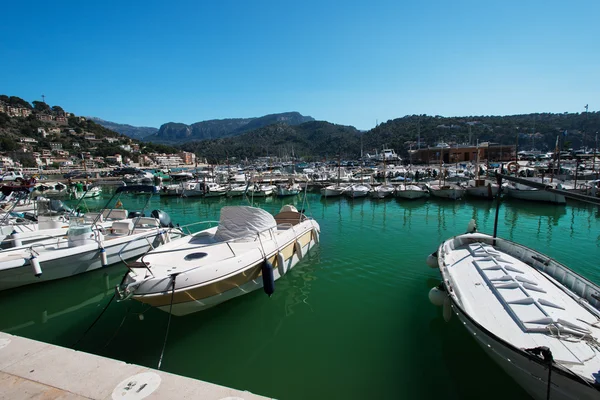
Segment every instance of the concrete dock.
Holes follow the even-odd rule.
[[[240,400],[258,400],[267,398],[245,391],[237,390],[189,378],[61,347],[0,332],[0,399],[44,399],[77,400],[81,399],[112,400],[171,399]]]

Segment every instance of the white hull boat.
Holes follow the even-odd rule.
[[[348,188],[348,186],[332,185],[320,189],[320,192],[322,197],[337,197],[342,195]]]
[[[396,187],[395,195],[397,198],[412,199],[417,199],[426,197],[429,194],[428,191],[417,185],[411,184],[406,185],[400,185]]]
[[[480,233],[470,233],[454,237],[442,243],[437,252],[427,260],[430,265],[439,267],[443,283],[430,291],[430,300],[437,305],[443,305],[446,320],[455,314],[484,351],[535,399],[600,399],[600,287],[548,257],[522,245]]]
[[[94,270],[142,255],[151,249],[181,236],[181,231],[172,227],[169,216],[157,210],[152,212],[153,217],[140,216],[109,222],[103,222],[101,213],[91,222],[83,217],[70,219],[70,224],[65,237],[63,233],[54,237],[41,236],[41,240],[33,241],[34,237],[29,238],[31,242],[0,251],[0,291],[25,285],[58,279]],[[118,188],[115,195],[126,191],[141,190],[134,187]],[[126,210],[111,210],[108,214],[117,214]],[[20,240],[26,239],[21,236]]]
[[[275,217],[261,209],[246,206],[222,207],[218,226],[206,229],[192,235],[183,237],[143,256],[130,270],[117,290],[117,296],[122,299],[131,298],[179,316],[203,310],[262,287],[270,296],[275,289],[274,282],[297,264],[319,240],[320,228],[317,222],[306,217],[292,206],[287,205]]]
[[[292,184],[281,184],[277,186],[277,196],[281,197],[298,195],[301,191],[301,187],[298,183],[294,183]]]
[[[352,185],[343,193],[347,196],[351,198],[360,198],[368,196],[371,191],[372,191],[372,187],[370,185],[366,184],[354,184],[356,185]]]
[[[435,197],[456,200],[462,198],[466,192],[465,188],[453,184],[445,185],[432,184],[428,186],[430,194]]]
[[[497,196],[499,189],[498,184],[490,181],[480,180],[474,180],[469,182],[465,189],[467,194],[472,197],[491,199]]]
[[[101,196],[102,190],[99,186],[95,186],[86,191],[81,192],[75,191],[71,193],[71,194],[73,198],[78,200],[83,198],[86,199],[92,198],[96,198]]]
[[[384,184],[373,188],[373,189],[370,193],[371,198],[382,199],[387,197],[394,196],[393,195],[395,191],[395,186],[391,185]]]
[[[247,191],[247,196],[252,197],[264,197],[271,196],[274,192],[276,188],[276,186],[275,185],[265,184],[259,184],[261,185],[255,184],[257,185],[251,186],[249,187]]]
[[[237,185],[233,185],[227,190],[226,195],[229,197],[235,197],[242,196],[246,194],[247,188],[247,184],[241,184]]]
[[[516,183],[509,183],[506,188],[508,196],[518,199],[531,201],[555,203],[556,204],[566,204],[566,198],[562,195],[554,193],[549,192],[545,190],[541,190],[537,189],[524,185]]]

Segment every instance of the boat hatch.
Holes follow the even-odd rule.
[[[196,253],[191,253],[186,255],[184,258],[184,260],[189,261],[201,259],[207,256],[208,254],[204,252],[194,252]]]

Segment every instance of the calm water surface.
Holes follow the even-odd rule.
[[[484,354],[455,319],[445,324],[440,309],[428,303],[428,290],[440,281],[439,272],[426,266],[425,259],[446,237],[465,232],[469,219],[476,218],[480,232],[493,232],[495,204],[483,201],[425,201],[322,199],[316,194],[309,194],[305,204],[300,197],[291,200],[265,199],[254,203],[275,214],[283,204],[292,202],[312,215],[321,225],[321,244],[301,263],[276,283],[276,292],[270,299],[260,290],[199,313],[172,319],[162,370],[281,399],[345,398],[350,399],[383,398],[457,399],[478,398],[484,392],[487,399],[526,398],[526,394]],[[156,368],[165,335],[168,314],[131,301],[111,303],[105,314],[87,335],[82,335],[103,309],[126,270],[123,264],[75,277],[0,293],[0,330],[14,334],[69,347],[83,337],[76,349]],[[523,244],[557,259],[596,283],[600,283],[600,212],[594,207],[572,202],[565,207],[506,200],[500,208],[498,235]],[[218,220],[221,206],[247,203],[242,200],[154,199],[149,208],[166,210],[175,222],[183,224],[199,220]],[[122,199],[126,208],[135,209],[145,202],[140,196]],[[104,204],[99,200],[86,202],[92,208]]]

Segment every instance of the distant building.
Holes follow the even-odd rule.
[[[36,139],[27,137],[22,137],[21,139],[20,137],[20,142],[23,143],[37,143],[38,141]]]
[[[51,141],[50,146],[52,151],[62,150],[62,143],[52,142]]]
[[[113,143],[118,142],[119,139],[117,138],[110,137],[106,137],[103,139],[107,142],[112,144]]]
[[[39,119],[37,120],[48,122],[53,120],[53,116],[48,114],[39,113],[37,114],[36,115],[36,119]]]
[[[475,162],[477,159],[477,146],[472,146],[458,145],[460,146],[438,147],[429,147],[423,148],[413,151],[412,158],[413,162],[434,164],[440,162],[440,157],[443,157],[442,162],[446,164],[465,162]],[[509,161],[515,159],[515,145],[486,144],[479,145],[479,156],[480,160],[499,161]]]
[[[194,153],[186,152],[185,151],[177,155],[180,157],[184,164],[190,165],[195,163],[196,156]]]
[[[38,128],[37,129],[38,134],[41,134],[43,138],[46,138],[47,137],[47,133],[45,129],[40,127]]]
[[[96,138],[94,134],[90,133],[85,133],[84,135],[84,139],[87,140],[95,140]]]

